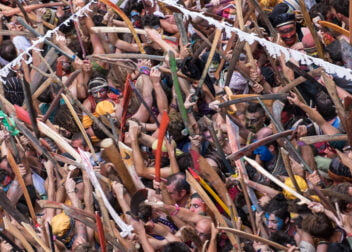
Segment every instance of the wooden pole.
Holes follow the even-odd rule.
[[[112,139],[110,138],[106,138],[108,139],[104,139],[101,143],[101,147],[104,149],[103,153],[109,161],[113,163],[116,171],[122,182],[126,187],[127,191],[133,195],[136,191],[135,183],[134,183],[132,178],[125,165],[122,160],[121,156]]]
[[[349,42],[352,46],[352,31],[351,33],[352,27],[352,0],[350,0],[349,3]]]
[[[23,192],[32,220],[35,225],[37,224],[37,220],[33,205],[29,194],[23,178],[21,175],[18,167],[10,150],[8,149],[7,155],[7,159],[12,169],[15,174],[21,188]]]
[[[299,4],[304,18],[306,24],[309,29],[311,34],[312,34],[317,50],[317,51],[319,58],[324,59],[324,55],[322,45],[318,35],[314,27],[310,16],[308,11],[304,0],[299,0]]]

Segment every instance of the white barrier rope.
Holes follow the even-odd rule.
[[[222,23],[210,17],[205,16],[203,13],[194,12],[184,8],[183,6],[178,4],[172,0],[158,0],[158,1],[170,6],[175,7],[183,13],[186,18],[201,18],[207,21],[210,25],[214,25],[216,27],[225,29],[226,33],[230,34],[234,31],[242,42],[244,40],[250,44],[256,41],[264,47],[265,47],[270,55],[275,58],[281,56],[281,54],[285,54],[285,60],[288,61],[292,58],[295,60],[307,65],[314,64],[323,67],[327,73],[331,74],[335,74],[341,78],[345,78],[348,80],[352,80],[352,70],[347,68],[336,65],[328,62],[321,59],[310,56],[295,50],[284,47],[259,37],[253,33],[247,33],[239,29],[234,27],[230,24],[226,22]]]
[[[24,59],[24,56],[28,56],[28,60],[25,60],[26,64],[30,64],[32,61],[32,57],[30,53],[31,50],[39,50],[36,46],[41,43],[43,43],[45,39],[50,39],[53,34],[57,34],[57,33],[61,26],[65,25],[68,26],[71,20],[72,21],[76,21],[79,17],[83,17],[84,16],[86,11],[91,11],[89,8],[91,4],[95,3],[97,1],[95,0],[90,1],[90,2],[73,14],[71,16],[58,26],[55,29],[47,31],[45,35],[39,38],[35,41],[33,42],[31,46],[24,51],[19,54],[16,58],[2,68],[1,67],[0,74],[0,81],[5,81],[2,79],[8,75],[11,68],[17,66],[21,64],[21,60]]]

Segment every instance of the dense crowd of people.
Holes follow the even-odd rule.
[[[122,0],[114,2],[108,0],[24,1],[0,0],[0,58],[2,82],[0,93],[0,216],[0,251],[300,251],[308,252],[352,251],[352,109],[352,80],[330,70],[343,66],[348,73],[352,67],[349,0],[250,0],[246,1],[212,0]],[[285,55],[274,57],[270,50],[256,41],[250,45],[235,32],[229,33],[209,20],[226,23],[271,42],[273,47],[279,45],[330,63],[329,75],[322,66]],[[37,42],[39,38],[54,29],[53,34]],[[190,11],[196,15],[186,16],[182,10]]]

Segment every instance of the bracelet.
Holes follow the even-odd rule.
[[[140,72],[143,74],[150,75],[150,69],[148,67],[144,66],[140,67]]]
[[[75,190],[71,191],[67,191],[66,193],[68,194],[69,193],[75,193]]]
[[[173,205],[175,206],[175,211],[170,214],[170,216],[174,216],[177,215],[180,210],[180,208],[178,204]]]

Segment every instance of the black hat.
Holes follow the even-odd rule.
[[[289,7],[288,5],[284,3],[279,3],[281,4],[276,5],[273,10],[269,17],[270,20],[272,24],[275,28],[288,24],[295,23],[295,15],[292,13],[288,13]]]

